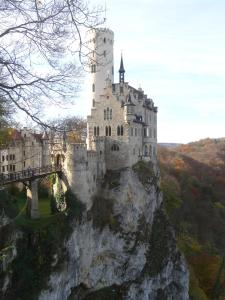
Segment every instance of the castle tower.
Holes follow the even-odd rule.
[[[103,93],[104,88],[108,85],[114,83],[114,68],[113,53],[114,35],[113,31],[106,28],[99,28],[97,29],[93,29],[88,32],[88,42],[87,44],[89,51],[90,76],[90,96],[92,100],[92,107],[95,107],[95,102],[100,101],[100,97]]]

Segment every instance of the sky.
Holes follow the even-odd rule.
[[[209,137],[216,138],[225,137],[225,19],[224,15],[225,9],[225,0],[219,0],[108,0],[104,1],[98,0],[91,0],[90,4],[100,4],[107,7],[105,26],[114,31],[114,69],[119,70],[120,55],[122,50],[125,69],[125,81],[136,88],[141,87],[154,102],[158,109],[158,142],[169,142],[186,143]],[[86,117],[90,112],[91,99],[86,95],[89,88],[85,83],[82,87],[82,93],[77,97],[75,108],[76,114]],[[118,82],[118,77],[115,73],[115,82]]]

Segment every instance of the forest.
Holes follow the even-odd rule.
[[[217,299],[221,300],[225,299],[225,176],[225,138],[221,139],[206,139],[172,148],[159,147],[158,151],[161,173],[161,185],[164,196],[164,203],[167,214],[174,227],[179,248],[180,248],[185,255],[190,271],[190,295],[191,299]]]

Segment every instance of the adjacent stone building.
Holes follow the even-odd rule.
[[[44,166],[49,165],[51,156],[48,137],[44,134],[40,134],[26,128],[20,130],[10,129],[10,139],[8,143],[0,150],[0,173],[4,174],[8,174],[12,172],[17,172],[29,169],[38,168]]]

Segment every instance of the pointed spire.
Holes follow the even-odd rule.
[[[119,81],[120,83],[124,83],[124,75],[125,71],[123,61],[123,57],[121,52],[121,59],[119,73]]]

